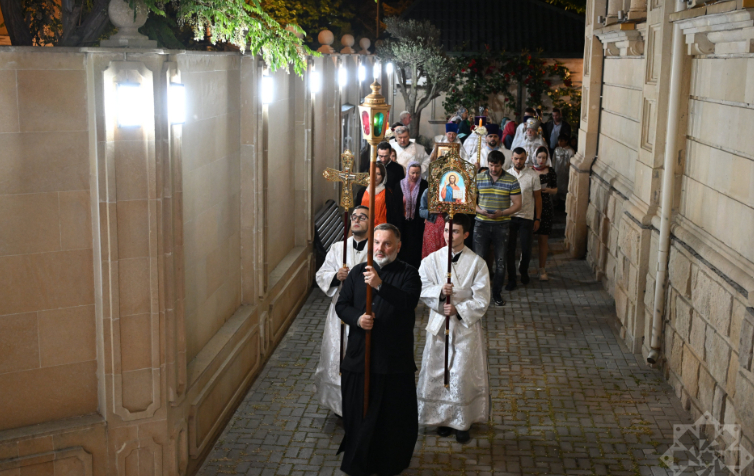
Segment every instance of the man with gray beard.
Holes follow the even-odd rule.
[[[374,268],[364,263],[354,266],[344,282],[336,307],[337,315],[351,327],[345,356],[341,364],[343,420],[345,435],[338,452],[345,452],[340,470],[351,476],[386,475],[398,474],[409,466],[418,434],[418,415],[416,394],[413,328],[415,321],[415,310],[421,294],[421,281],[417,269],[397,259],[401,246],[399,229],[392,224],[382,224],[375,227],[373,248]],[[365,341],[367,330],[371,330],[371,346],[369,404],[367,415],[363,418]],[[367,285],[373,288],[372,315],[365,314]]]

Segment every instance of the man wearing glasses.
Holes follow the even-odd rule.
[[[338,416],[342,416],[341,380],[340,376],[341,340],[340,336],[341,322],[336,313],[335,306],[338,300],[342,282],[346,279],[351,268],[358,264],[365,262],[367,257],[367,249],[368,207],[360,205],[355,207],[351,215],[351,229],[352,235],[345,244],[347,248],[346,255],[347,261],[344,267],[343,258],[343,249],[344,243],[340,241],[332,244],[328,252],[323,265],[316,273],[316,281],[318,285],[327,296],[332,298],[326,321],[319,363],[314,376],[314,390],[319,403],[334,412]],[[345,341],[349,329],[346,325]]]

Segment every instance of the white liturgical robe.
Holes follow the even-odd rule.
[[[419,424],[429,426],[445,426],[464,431],[469,429],[473,423],[483,423],[488,421],[490,414],[490,396],[486,345],[481,320],[487,310],[490,300],[490,281],[486,262],[465,246],[457,262],[452,264],[451,281],[454,286],[451,302],[455,305],[461,320],[456,316],[450,316],[448,357],[449,377],[449,388],[444,387],[445,330],[444,301],[440,300],[442,288],[447,281],[447,256],[448,250],[446,246],[426,257],[422,262],[419,270],[422,281],[421,299],[431,311],[427,328],[427,336],[417,388]]]
[[[463,143],[457,137],[452,143],[459,144],[459,156],[464,160],[468,161],[466,152],[464,148]],[[435,146],[438,144],[444,144],[449,143],[447,136],[443,134],[444,135],[439,135],[435,137]]]
[[[536,162],[536,152],[538,148],[543,146],[547,147],[545,141],[538,135],[533,139],[529,139],[526,135],[521,142],[520,147],[524,148],[527,154],[526,163],[527,166],[534,166]],[[548,156],[549,154],[549,148],[548,150]]]
[[[406,148],[402,148],[395,140],[391,140],[390,143],[391,147],[396,151],[397,161],[405,169],[410,162],[415,161],[421,164],[422,173],[421,177],[426,179],[429,163],[429,156],[423,146],[414,142],[410,142]]]
[[[342,415],[342,405],[340,367],[340,334],[341,322],[336,313],[335,308],[339,295],[341,285],[331,286],[333,279],[342,266],[343,250],[343,241],[332,244],[323,264],[316,274],[316,282],[320,288],[331,300],[326,320],[319,362],[314,377],[314,391],[320,404],[328,408],[338,415]],[[362,251],[357,251],[353,245],[353,237],[349,237],[347,241],[347,265],[351,270],[355,265],[365,262],[367,257],[367,244]],[[347,325],[344,337],[344,347],[347,340]]]
[[[478,139],[477,135],[472,133],[469,139],[464,143],[464,147],[467,158],[465,159],[475,165],[477,160]],[[504,151],[501,143],[498,143],[498,147],[492,148],[486,143],[486,138],[483,138],[481,150],[479,155],[480,163],[480,168],[485,168],[489,166],[487,160],[488,154],[494,150]]]

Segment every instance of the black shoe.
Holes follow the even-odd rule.
[[[494,300],[496,306],[504,306],[506,302],[499,293],[495,293],[493,296],[493,300]]]
[[[523,285],[527,285],[530,281],[530,279],[528,273],[529,272],[521,272],[521,276],[520,278]]]
[[[451,435],[453,431],[453,429],[449,427],[441,426],[437,428],[437,434],[442,437],[447,437]]]
[[[516,289],[516,282],[512,280],[509,280],[508,284],[505,286],[505,290],[508,291],[512,291]]]
[[[462,444],[467,442],[471,440],[469,431],[463,431],[457,430],[456,433],[456,440],[457,442]]]

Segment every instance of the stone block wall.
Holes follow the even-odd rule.
[[[130,475],[193,474],[306,298],[314,275],[312,215],[328,199],[337,199],[337,192],[320,177],[323,166],[339,166],[341,90],[334,78],[341,60],[337,55],[313,59],[311,65],[324,73],[322,92],[311,94],[307,71],[303,79],[282,71],[272,74],[275,87],[273,101],[263,101],[260,90],[263,65],[258,58],[232,53],[211,53],[155,50],[19,48],[0,48],[0,272],[0,474]],[[117,94],[119,83],[139,84],[140,126],[120,127]],[[183,84],[186,92],[186,122],[174,124],[169,115],[169,88],[172,83]],[[326,117],[327,126],[312,126],[319,113]],[[345,64],[355,77],[356,61]]]
[[[671,173],[675,185],[670,230],[670,245],[662,311],[661,357],[657,365],[674,388],[683,405],[697,417],[707,412],[721,423],[742,425],[742,445],[751,453],[754,449],[754,376],[751,365],[754,340],[754,255],[750,242],[754,232],[754,151],[749,138],[754,99],[754,81],[750,73],[754,60],[754,48],[739,41],[741,28],[754,22],[753,14],[734,1],[676,13],[674,2],[648,2],[645,19],[604,26],[594,22],[606,6],[592,0],[588,3],[587,40],[580,148],[573,160],[567,205],[568,219],[566,239],[574,256],[586,256],[596,276],[615,299],[617,333],[634,352],[649,355],[658,267],[665,265],[659,257],[663,174]],[[678,25],[684,46],[678,72],[678,130],[668,130],[673,26]],[[677,137],[671,170],[664,170],[666,140]],[[754,474],[753,464],[744,474]],[[728,456],[730,463],[738,456]]]

